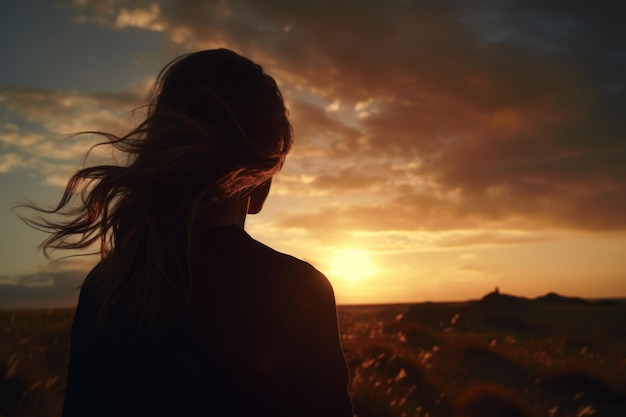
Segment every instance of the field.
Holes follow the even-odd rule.
[[[441,416],[489,417],[544,416],[553,417],[626,416],[626,304],[615,301],[588,301],[551,294],[531,300],[493,292],[480,300],[461,303],[424,303],[408,305],[366,306],[339,306],[339,321],[343,345],[351,373],[351,388],[356,416],[360,417]],[[55,417],[60,415],[68,355],[72,310],[23,310],[19,311],[0,311],[0,417],[35,416]]]

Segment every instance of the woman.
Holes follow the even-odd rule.
[[[243,230],[246,215],[260,212],[270,188],[272,177],[279,171],[293,140],[283,100],[274,80],[253,62],[226,49],[200,51],[177,59],[159,74],[145,121],[123,138],[102,133],[110,144],[130,157],[127,166],[99,166],[83,168],[72,177],[54,214],[61,214],[65,220],[34,223],[52,233],[42,247],[76,249],[99,243],[102,260],[88,275],[82,287],[72,329],[72,343],[63,416],[352,416],[351,402],[347,393],[348,373],[339,341],[333,292],[328,280],[309,264],[273,250],[256,241]]]

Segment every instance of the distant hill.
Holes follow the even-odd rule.
[[[590,302],[578,297],[565,297],[553,292],[551,292],[545,295],[535,298],[533,301],[541,303],[564,304],[587,304]]]
[[[483,296],[479,301],[479,305],[489,308],[512,310],[526,309],[530,306],[531,300],[525,298],[502,293],[496,288],[496,290]]]
[[[491,308],[508,309],[525,309],[530,307],[534,304],[558,304],[560,305],[589,304],[589,301],[579,297],[567,297],[554,292],[550,292],[542,296],[537,297],[533,299],[502,293],[496,288],[493,292],[488,293],[479,300],[480,305]]]

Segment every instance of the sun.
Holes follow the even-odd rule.
[[[330,274],[335,277],[349,283],[353,283],[358,282],[375,274],[376,268],[369,257],[367,252],[359,249],[349,248],[351,249],[339,249],[334,251],[330,259]]]

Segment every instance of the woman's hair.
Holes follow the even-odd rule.
[[[58,205],[50,210],[29,205],[45,216],[26,222],[51,234],[41,245],[47,255],[49,249],[82,249],[98,243],[101,257],[100,271],[88,285],[95,285],[100,297],[99,318],[103,316],[120,298],[130,297],[131,303],[141,317],[152,322],[159,314],[165,294],[177,294],[183,302],[191,295],[191,272],[190,250],[197,213],[223,201],[241,196],[267,182],[279,171],[292,144],[292,133],[282,96],[274,80],[252,61],[226,49],[198,51],[175,59],[161,71],[154,86],[148,106],[146,119],[130,132],[120,137],[106,132],[91,132],[105,137],[106,141],[97,145],[110,145],[128,156],[127,166],[104,165],[85,167],[72,176]]]

